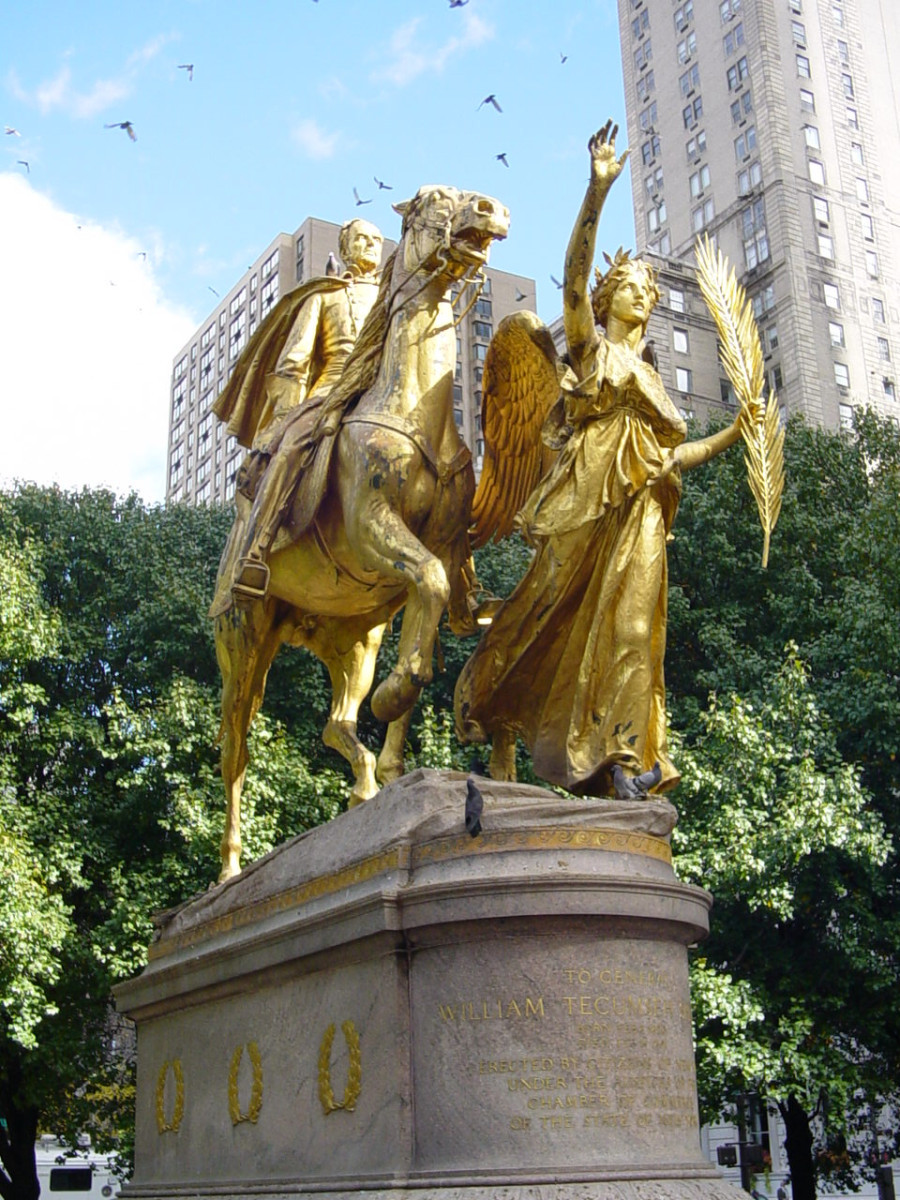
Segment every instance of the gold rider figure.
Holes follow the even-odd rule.
[[[347,269],[330,290],[316,290],[302,304],[272,374],[266,377],[266,400],[253,441],[250,458],[241,471],[238,488],[252,497],[253,503],[233,582],[233,591],[237,596],[261,597],[266,594],[269,572],[266,557],[292,500],[311,430],[324,401],[339,378],[366,318],[377,297],[383,238],[379,230],[366,220],[353,219],[341,228],[338,250]],[[260,479],[253,495],[253,482]]]

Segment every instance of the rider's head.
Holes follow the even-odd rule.
[[[356,218],[342,226],[339,237],[339,253],[345,265],[348,269],[361,274],[370,274],[377,270],[381,260],[383,237],[377,227],[365,220]]]

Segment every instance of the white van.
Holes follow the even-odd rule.
[[[88,1142],[73,1153],[52,1135],[43,1135],[36,1144],[35,1150],[37,1171],[42,1200],[55,1195],[61,1200],[111,1200],[118,1195],[121,1184],[114,1171],[115,1157],[93,1153]]]

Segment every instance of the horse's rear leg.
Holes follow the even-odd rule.
[[[327,666],[332,683],[332,701],[329,718],[322,735],[322,742],[339,753],[350,763],[354,776],[354,783],[349,800],[349,807],[353,807],[374,796],[379,790],[375,772],[375,757],[357,737],[358,710],[372,686],[376,661],[386,623],[368,629],[361,626],[348,628],[346,622],[322,620],[314,634],[304,642]]]
[[[405,772],[404,754],[407,737],[413,714],[414,708],[410,707],[403,715],[389,724],[381,752],[378,756],[376,766],[376,777],[383,786],[400,778]]]
[[[222,865],[219,883],[240,873],[240,800],[248,763],[247,736],[250,724],[262,702],[268,670],[281,641],[273,622],[274,605],[257,603],[246,607],[233,607],[216,619],[215,628],[216,651],[222,677],[221,770],[226,798],[226,816],[221,848]]]

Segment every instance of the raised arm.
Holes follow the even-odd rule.
[[[595,253],[597,224],[606,195],[623,168],[629,152],[625,151],[620,158],[616,156],[615,143],[618,126],[609,121],[590,140],[591,178],[567,248],[564,272],[563,293],[563,316],[567,343],[571,364],[578,377],[582,378],[590,372],[594,352],[598,343],[590,300],[590,275]]]

